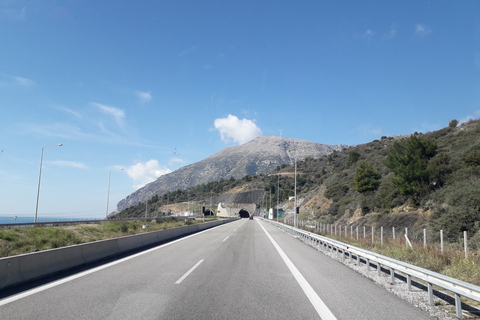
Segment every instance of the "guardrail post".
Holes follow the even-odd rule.
[[[457,317],[461,319],[463,318],[462,309],[461,296],[459,294],[455,293],[455,301],[456,313]]]
[[[468,259],[468,246],[467,235],[467,231],[465,231],[463,232],[464,236],[464,245],[465,255],[465,259]]]
[[[411,283],[411,275],[407,274],[407,284],[408,292],[412,292]]]
[[[377,262],[377,276],[380,277],[381,275],[381,264]]]
[[[431,283],[427,283],[428,291],[428,297],[429,305],[433,305],[434,304],[433,291],[433,285]]]
[[[366,228],[367,227],[363,226],[363,230],[364,240],[366,237]]]
[[[383,225],[381,228],[381,236],[380,234],[381,240],[381,245],[383,248]]]
[[[395,284],[395,273],[393,268],[390,268],[391,282],[391,284]]]
[[[408,248],[408,228],[405,228],[405,233],[406,245]]]
[[[424,249],[426,249],[427,242],[426,237],[426,230],[424,227],[423,231]]]
[[[350,234],[350,238],[353,238],[353,226],[352,224],[350,230],[351,228],[350,232],[351,230]]]
[[[370,260],[368,259],[366,259],[366,263],[367,271],[370,271]]]
[[[443,239],[443,230],[440,230],[440,239],[441,253],[443,256],[444,252]]]
[[[358,241],[359,237],[358,224],[356,227],[356,238]]]

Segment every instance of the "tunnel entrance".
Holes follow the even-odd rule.
[[[213,211],[209,210],[206,210],[204,213],[205,216],[214,215]]]
[[[249,212],[243,209],[242,208],[239,212],[240,219],[241,218],[249,218],[250,216]]]

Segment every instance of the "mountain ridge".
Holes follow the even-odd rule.
[[[218,152],[213,154],[202,160],[180,168],[170,173],[161,176],[154,181],[135,191],[117,204],[117,212],[149,199],[153,196],[180,189],[187,189],[197,185],[231,177],[236,178],[241,178],[245,176],[266,173],[281,165],[293,163],[296,157],[298,162],[307,158],[318,158],[343,149],[349,147],[348,145],[329,145],[297,139],[274,136],[261,136],[241,145],[236,145],[227,147]]]

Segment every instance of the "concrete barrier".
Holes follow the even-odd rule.
[[[229,222],[234,220],[218,220],[209,222],[161,230],[140,234],[99,241],[83,244],[26,254],[9,257],[0,258],[0,290],[44,277],[70,269],[78,267],[133,250],[184,236]]]
[[[91,263],[110,257],[117,255],[120,253],[117,243],[116,239],[107,239],[109,240],[104,240],[82,244],[80,245],[82,250],[82,255],[84,260],[86,264]]]
[[[133,235],[116,238],[116,240],[119,252],[124,253],[122,252],[127,252],[135,249],[143,247],[144,245],[142,241],[142,234],[137,234],[139,235]]]
[[[141,235],[142,237],[142,244],[146,246],[154,244],[159,242],[158,239],[156,232],[148,232]]]
[[[20,260],[19,266],[22,277],[25,281],[28,281],[37,279],[79,266],[84,265],[85,262],[82,256],[81,247],[77,245],[76,246],[72,246],[49,250],[22,255],[18,256]]]
[[[19,256],[13,256],[11,257],[3,258],[0,262],[0,289],[15,285],[15,284],[25,282],[20,272],[20,260]]]

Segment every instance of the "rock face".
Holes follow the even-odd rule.
[[[117,204],[117,210],[119,211],[146,200],[155,195],[161,195],[166,192],[181,189],[187,189],[197,185],[232,177],[241,178],[247,175],[253,175],[270,172],[280,165],[293,163],[295,158],[299,161],[308,157],[317,158],[327,155],[335,151],[340,151],[348,145],[328,145],[296,139],[283,138],[276,136],[262,136],[242,145],[237,145],[228,147],[219,152],[212,155],[201,161],[188,165],[168,174],[161,176],[155,181],[148,184],[131,194]]]

